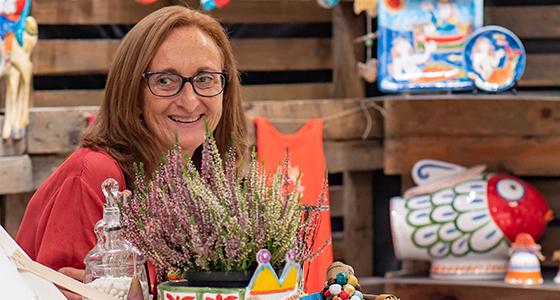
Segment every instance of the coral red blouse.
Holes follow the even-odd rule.
[[[63,164],[56,169],[34,194],[28,205],[16,238],[17,242],[32,259],[56,270],[62,267],[71,267],[84,269],[83,259],[97,242],[93,229],[96,222],[102,218],[103,207],[105,198],[101,190],[101,185],[104,180],[110,177],[117,180],[122,190],[125,186],[124,176],[118,162],[105,151],[96,151],[85,148],[81,148],[68,157]]]
[[[292,165],[299,167],[302,173],[302,183],[304,190],[302,204],[315,205],[326,173],[326,166],[322,140],[323,128],[323,120],[315,119],[310,120],[294,134],[289,135],[278,132],[266,118],[256,118],[254,121],[257,128],[257,151],[259,159],[264,161],[265,168],[270,172],[274,172],[284,158],[287,148],[289,151]],[[305,276],[305,292],[311,293],[320,291],[324,288],[328,266],[333,262],[332,244],[328,245],[320,255],[304,268]],[[330,211],[322,211],[317,238],[315,244],[316,248],[320,247],[326,240],[332,236],[331,230]],[[328,198],[325,204],[329,205]]]

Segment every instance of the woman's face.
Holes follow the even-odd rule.
[[[179,143],[185,153],[192,155],[195,149],[202,144],[205,138],[205,119],[211,129],[215,129],[222,115],[222,109],[223,93],[210,97],[203,97],[196,94],[191,84],[187,82],[177,95],[169,97],[160,97],[153,95],[146,83],[143,93],[144,97],[143,113],[146,124],[151,131],[164,141],[173,142],[177,131]],[[221,72],[223,63],[219,49],[211,37],[196,27],[190,26],[174,29],[158,49],[149,67],[148,72],[167,72],[179,74],[186,77],[191,77],[203,72]]]

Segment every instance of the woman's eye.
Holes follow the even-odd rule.
[[[212,82],[213,81],[213,77],[209,75],[204,75],[197,77],[196,81],[199,83],[203,84],[207,84]]]
[[[159,85],[168,85],[172,83],[172,82],[171,78],[167,77],[161,77],[157,79],[158,86]]]

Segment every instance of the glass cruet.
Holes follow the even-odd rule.
[[[146,260],[140,251],[124,238],[120,220],[120,211],[116,201],[125,201],[130,194],[129,192],[119,192],[119,184],[114,178],[108,178],[103,182],[101,187],[106,199],[103,211],[103,218],[94,225],[94,230],[98,240],[95,246],[89,252],[84,259],[85,267],[85,272],[84,283],[92,286],[101,291],[111,295],[118,299],[124,300],[128,299],[129,291],[133,281],[139,281],[140,285],[135,284],[136,287],[140,286],[142,291],[141,296],[137,299],[148,299],[148,284],[146,270],[144,266]],[[139,291],[135,291],[135,295],[140,294]]]

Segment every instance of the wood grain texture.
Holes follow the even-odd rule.
[[[72,152],[78,145],[80,134],[87,124],[87,117],[96,112],[99,108],[92,106],[80,106],[78,107],[72,107],[32,108],[30,112],[30,124],[28,134],[28,153],[33,154],[64,153]]]
[[[242,93],[244,101],[282,100],[314,99],[327,99],[333,97],[333,83],[329,82],[323,83],[309,83],[287,84],[275,84],[253,85],[244,85],[242,88]]]
[[[485,24],[499,25],[509,29],[521,38],[556,38],[560,37],[560,27],[558,21],[560,18],[560,5],[541,5],[539,6],[505,6],[485,7],[485,12],[484,16]]]
[[[332,65],[331,52],[331,40],[327,38],[287,38],[285,39],[238,39],[232,40],[234,55],[239,63],[239,70],[244,71],[285,71],[330,69]],[[87,74],[91,73],[106,74],[121,40],[112,39],[74,40],[52,39],[54,40],[40,40],[33,52],[32,59],[34,66],[34,75]]]
[[[357,36],[363,34],[364,22],[364,18],[354,15],[352,8],[352,3],[341,3],[333,8],[333,16],[332,31],[333,29],[332,45],[334,96],[340,98],[364,97],[365,93],[364,82],[357,72],[356,63],[364,58],[364,53],[362,45],[356,48],[353,39]]]
[[[353,267],[357,277],[366,276],[371,276],[373,272],[373,205],[372,176],[371,172],[343,172],[344,189],[343,193],[344,197],[343,212],[344,216],[344,241],[346,241],[346,247],[344,255],[344,261]]]
[[[48,107],[71,106],[96,106],[101,104],[104,96],[104,90],[42,90],[33,92],[34,100],[34,107]]]
[[[123,1],[119,0],[113,1],[75,0],[70,2],[66,1],[48,0],[33,0],[31,7],[31,13],[36,19],[39,24],[117,24],[132,24],[137,22],[145,16],[163,6],[163,1],[157,1],[153,4],[147,5],[142,5],[134,1]]]
[[[21,155],[19,156],[10,156],[0,157],[0,194],[12,194],[29,192],[33,190],[31,160],[28,155]]]
[[[433,101],[422,98],[410,101],[386,101],[384,105],[386,114],[385,127],[385,135],[388,139],[410,136],[549,136],[560,135],[560,93],[556,96],[542,95],[534,93],[527,93],[518,95],[490,96],[486,95],[472,96],[459,95],[455,97],[443,98],[432,96]]]
[[[473,137],[430,136],[432,137],[405,137],[397,139],[386,138],[385,142],[384,165],[386,174],[408,174],[416,161],[428,158],[442,160],[466,166],[472,166],[478,164],[486,164],[490,170],[499,171],[505,171],[522,176],[560,176],[560,137],[525,137],[521,136],[515,137]]]
[[[329,82],[325,83],[312,83],[290,84],[276,84],[254,85],[248,85],[242,86],[242,96],[245,101],[278,100],[311,99],[326,99],[332,97],[333,84]],[[104,90],[43,90],[39,91],[34,91],[34,107],[57,106],[83,106],[100,105],[104,96]]]
[[[319,23],[330,22],[331,18],[331,10],[320,7],[315,1],[287,0],[239,0],[232,1],[226,6],[222,8],[213,10],[209,14],[223,23],[269,24],[288,23]],[[200,2],[196,0],[188,0],[189,7],[200,8]],[[186,1],[180,0],[171,0],[170,3],[183,3]]]
[[[193,0],[158,1],[150,5],[142,5],[134,1],[124,1],[120,0],[114,1],[79,0],[70,3],[53,0],[34,0],[32,4],[32,15],[37,19],[39,24],[133,24],[150,13],[165,5],[178,4],[185,4],[195,9],[200,9],[200,2]],[[222,8],[208,13],[223,23],[287,23],[306,22],[313,23],[330,21],[330,10],[321,8],[313,1],[287,1],[237,0]],[[250,15],[246,11],[251,11]]]
[[[558,71],[560,67],[560,54],[554,53],[549,54],[528,54],[527,56],[526,69],[518,85],[522,87],[532,87],[541,86],[552,87],[560,85],[560,76],[558,76]],[[556,27],[560,29],[560,26]]]
[[[347,171],[368,171],[382,169],[383,167],[383,148],[380,140],[368,140],[364,141],[330,142],[324,142],[324,148],[327,165],[327,169],[329,173],[333,173]]]

